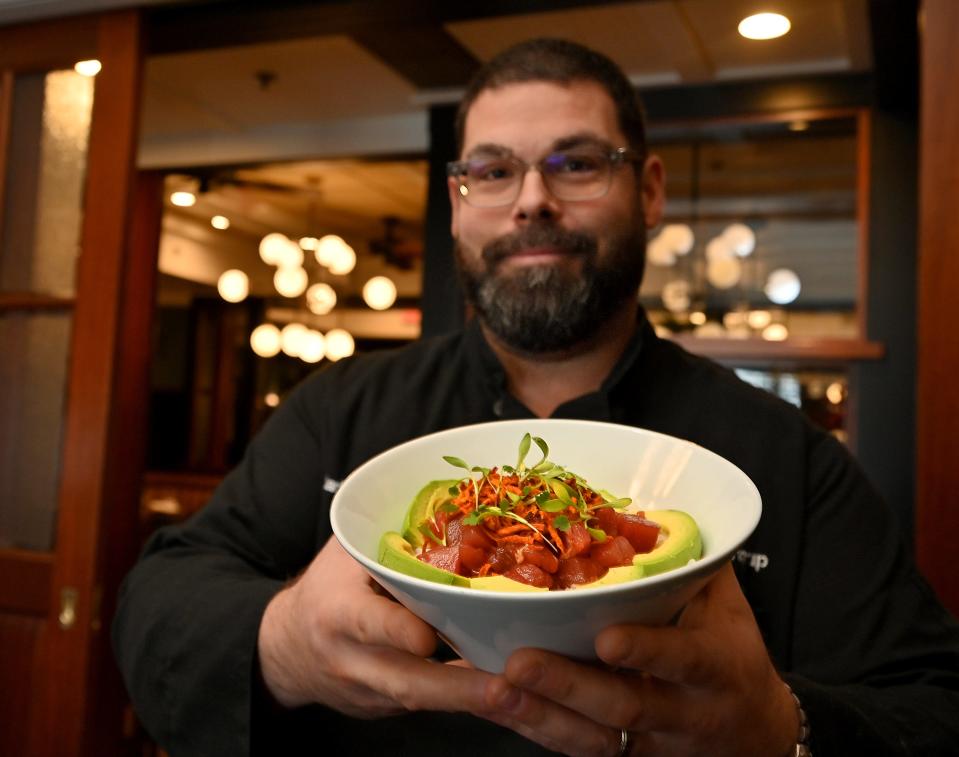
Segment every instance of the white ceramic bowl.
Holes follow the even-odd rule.
[[[331,505],[332,528],[341,545],[396,599],[442,634],[464,658],[485,671],[501,672],[509,654],[522,647],[539,647],[584,660],[595,659],[594,639],[601,630],[616,623],[667,624],[756,528],[761,512],[761,498],[755,486],[741,470],[723,458],[690,442],[642,429],[606,423],[568,420],[517,420],[465,426],[421,437],[386,451],[359,467],[343,481]],[[700,527],[704,548],[703,558],[684,567],[636,581],[585,590],[507,593],[444,585],[412,577],[378,564],[377,547],[384,531],[400,531],[404,516],[417,491],[430,480],[460,477],[460,473],[443,460],[444,454],[459,457],[471,464],[488,467],[514,464],[519,443],[525,432],[542,437],[550,447],[550,459],[584,477],[594,487],[632,498],[643,510],[674,509],[691,513]],[[528,459],[538,459],[535,445]]]

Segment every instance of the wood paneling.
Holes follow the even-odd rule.
[[[98,17],[92,15],[44,22],[43,43],[38,43],[36,31],[37,25],[29,24],[0,27],[0,69],[11,68],[18,72],[38,72],[72,67],[76,61],[97,57],[97,43]]]
[[[959,372],[959,343],[952,325],[956,317],[956,289],[959,284],[959,224],[956,217],[959,192],[959,99],[955,85],[959,77],[959,48],[954,41],[959,24],[959,4],[951,0],[926,0],[923,4],[924,17],[921,32],[920,220],[919,225],[919,306],[917,494],[917,547],[919,564],[948,608],[959,615],[959,577],[955,565],[955,535],[959,527],[959,392],[955,389]]]
[[[40,618],[6,614],[0,611],[0,715],[0,755],[29,755],[27,742],[28,732],[25,724],[29,722],[31,699],[24,694],[32,689],[34,679],[34,664],[38,654],[38,641],[43,623]],[[0,575],[8,576],[0,565]]]
[[[46,616],[50,608],[49,601],[53,559],[53,553],[22,550],[0,550],[0,576],[4,577],[0,585],[0,613],[9,613],[33,615],[42,617]],[[6,754],[1,749],[0,754]]]

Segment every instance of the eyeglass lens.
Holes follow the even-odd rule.
[[[535,166],[542,176],[547,188],[557,199],[571,201],[593,199],[603,195],[610,189],[611,165],[609,155],[597,150],[582,149],[556,152],[547,156]],[[513,156],[475,158],[466,162],[466,173],[460,179],[467,192],[462,194],[469,204],[490,207],[509,204],[515,201],[519,195],[524,177],[531,165]]]

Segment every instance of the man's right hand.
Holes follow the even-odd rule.
[[[485,701],[485,687],[491,676],[460,663],[442,664],[426,659],[436,650],[437,638],[434,630],[395,601],[376,592],[367,573],[331,538],[298,581],[276,594],[267,607],[258,634],[258,653],[263,680],[277,703],[290,708],[316,702],[355,717],[376,718],[414,710],[470,711],[476,713],[489,708]]]

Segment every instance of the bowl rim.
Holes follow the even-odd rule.
[[[380,574],[399,584],[413,588],[428,588],[457,597],[472,596],[520,602],[556,602],[575,597],[602,596],[633,591],[639,587],[655,587],[670,583],[686,576],[693,577],[716,570],[753,534],[762,516],[762,498],[756,485],[744,471],[726,458],[694,442],[679,437],[638,426],[601,421],[555,418],[531,418],[502,420],[455,426],[415,437],[380,452],[358,466],[341,482],[330,505],[329,516],[334,536],[343,548],[375,577]],[[342,535],[338,517],[342,499],[339,494],[355,477],[359,477],[367,467],[372,467],[384,457],[404,447],[421,444],[433,437],[505,425],[522,426],[532,424],[556,424],[601,427],[614,427],[644,436],[658,437],[694,447],[730,467],[733,474],[741,479],[756,502],[755,513],[731,548],[721,550],[660,574],[598,587],[539,592],[509,592],[450,585],[426,580],[392,569],[368,557],[348,542]]]

